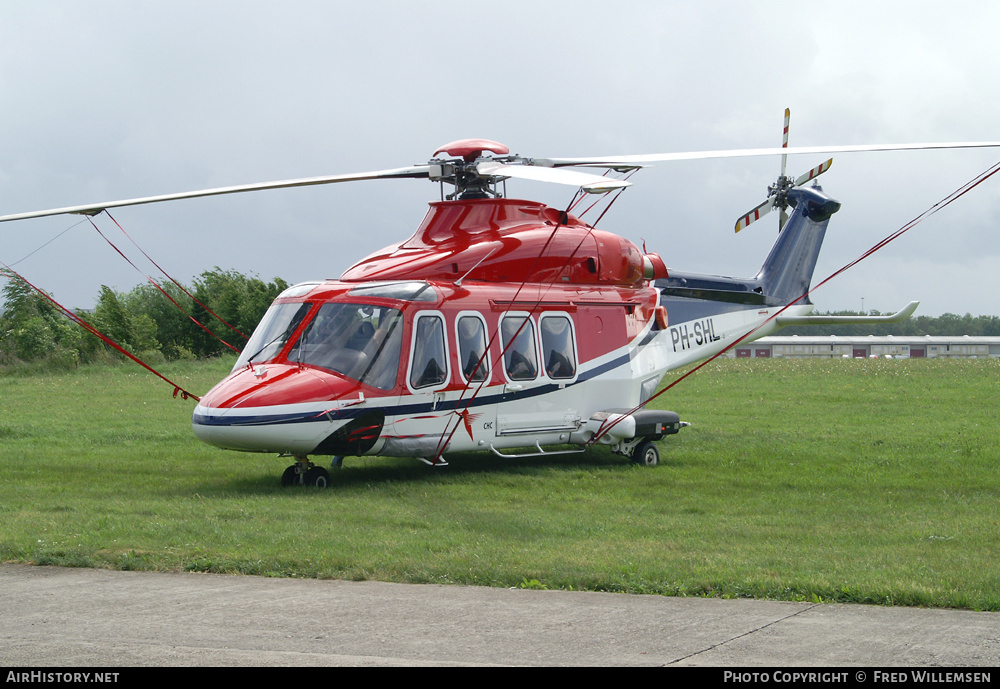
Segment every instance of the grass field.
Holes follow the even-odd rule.
[[[1000,611],[1000,479],[997,410],[1000,361],[868,360],[726,360],[710,364],[656,401],[695,424],[661,443],[661,466],[643,469],[598,447],[586,454],[534,460],[504,460],[488,455],[449,456],[451,467],[435,470],[410,460],[349,458],[329,489],[281,488],[277,479],[289,460],[263,455],[224,452],[199,443],[189,429],[193,402],[172,398],[170,387],[136,367],[92,367],[65,374],[0,375],[0,560],[58,565],[590,590],[952,607]],[[165,372],[187,389],[202,393],[227,372],[231,361],[168,365]]]

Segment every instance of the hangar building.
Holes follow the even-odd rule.
[[[1000,358],[1000,337],[982,336],[794,336],[768,336],[747,344],[739,345],[726,354],[731,357],[744,358],[865,358],[872,357],[911,358]]]

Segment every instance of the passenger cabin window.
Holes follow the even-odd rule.
[[[489,360],[485,355],[487,350],[487,341],[485,323],[477,316],[464,316],[458,319],[457,331],[458,335],[459,361],[464,379],[469,382],[480,382],[487,379],[489,371]]]
[[[447,382],[447,359],[444,332],[444,324],[441,316],[431,315],[418,315],[414,329],[413,351],[409,382],[412,388],[416,389],[439,386]]]
[[[576,373],[576,358],[572,326],[568,317],[562,315],[542,316],[539,327],[541,335],[542,355],[547,376],[552,379],[572,379]]]
[[[505,350],[504,359],[506,373],[510,380],[533,380],[537,375],[537,363],[533,322],[526,316],[507,316],[502,321],[501,331],[503,345]]]

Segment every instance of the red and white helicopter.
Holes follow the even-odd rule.
[[[109,208],[239,192],[377,179],[420,178],[438,182],[443,190],[412,237],[360,260],[338,279],[296,284],[275,299],[228,376],[200,399],[192,418],[194,433],[208,444],[231,450],[272,453],[295,458],[282,477],[282,484],[328,485],[330,473],[310,458],[332,456],[331,469],[348,456],[374,455],[417,458],[441,466],[450,452],[489,451],[506,458],[579,452],[598,441],[644,465],[658,464],[657,441],[686,426],[675,412],[643,409],[668,371],[717,354],[751,333],[754,339],[791,323],[816,322],[807,293],[828,221],[841,205],[805,182],[829,168],[830,160],[794,181],[782,173],[765,202],[738,221],[737,231],[773,208],[793,207],[757,276],[741,279],[669,271],[660,257],[563,211],[535,202],[504,197],[507,178],[536,180],[577,186],[579,196],[621,191],[629,181],[564,168],[581,167],[628,173],[652,162],[705,158],[806,153],[999,146],[998,142],[795,148],[782,148],[565,159],[530,159],[511,154],[503,144],[474,138],[443,145],[429,163],[398,169],[221,188],[4,216],[0,222],[67,213],[95,214]],[[875,320],[901,320],[914,311],[916,302],[894,316]]]

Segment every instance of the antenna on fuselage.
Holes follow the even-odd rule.
[[[485,255],[471,268],[462,276],[457,280],[453,283],[456,287],[460,287],[463,280],[470,274],[483,262],[499,250],[501,246],[496,246],[489,252]]]

